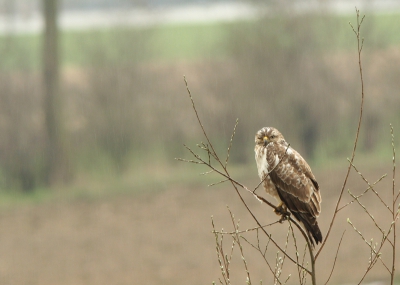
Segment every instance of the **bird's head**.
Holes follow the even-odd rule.
[[[276,129],[272,127],[264,127],[256,133],[255,140],[256,145],[265,146],[272,142],[279,142],[284,141],[284,138],[282,134]]]

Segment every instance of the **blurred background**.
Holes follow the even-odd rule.
[[[356,163],[371,183],[391,170],[392,149],[389,123],[393,125],[396,137],[400,132],[400,2],[389,0],[320,0],[255,1],[167,0],[0,0],[0,280],[5,284],[208,284],[220,277],[209,216],[220,219],[219,227],[230,227],[227,203],[242,220],[243,227],[254,226],[233,190],[226,184],[208,188],[208,184],[219,181],[217,176],[199,176],[205,168],[176,161],[177,157],[191,159],[183,144],[194,147],[203,140],[183,79],[185,75],[205,127],[217,150],[224,156],[237,117],[239,121],[230,156],[230,166],[233,176],[252,187],[258,184],[253,148],[255,132],[265,126],[274,126],[282,132],[288,142],[305,157],[313,169],[322,188],[323,210],[320,226],[326,232],[352,149],[359,115],[360,85],[356,38],[348,22],[357,25],[355,6],[366,16],[361,31],[365,39],[362,55],[366,100]],[[346,218],[356,216],[367,234],[376,235],[367,220],[358,216],[355,205],[340,218],[340,228],[348,229],[346,245],[332,280],[338,284],[355,282],[362,276],[368,261],[368,249],[346,223]],[[249,198],[249,202],[267,222],[275,219],[270,210]],[[254,257],[253,270],[258,279],[273,280],[265,272],[265,265]],[[355,172],[348,183],[354,192],[362,192],[367,186]],[[332,264],[334,253],[328,253],[321,265],[321,280],[326,279]],[[384,269],[378,268],[368,276],[370,281],[388,280]],[[238,261],[238,278],[244,283],[245,275]],[[383,190],[390,190],[390,177],[381,183]],[[384,222],[388,220],[376,206],[377,216]],[[342,233],[339,228],[333,242],[335,247]],[[278,227],[272,231],[285,235],[285,231]],[[361,265],[354,268],[348,266],[359,261]],[[367,199],[373,209],[377,203]],[[349,261],[349,255],[359,259]]]

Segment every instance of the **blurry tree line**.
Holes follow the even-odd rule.
[[[59,87],[60,105],[55,107],[58,123],[51,129],[60,140],[61,149],[50,150],[48,142],[48,115],[45,108],[46,90],[42,73],[36,68],[25,66],[23,62],[31,62],[29,48],[15,36],[4,36],[0,49],[1,54],[12,55],[20,64],[11,68],[5,64],[0,71],[0,134],[0,187],[30,191],[36,187],[49,184],[49,167],[56,167],[65,174],[58,181],[71,181],[75,174],[105,163],[118,174],[132,167],[144,167],[153,163],[173,163],[173,158],[183,156],[182,143],[197,142],[198,132],[183,82],[182,74],[186,76],[208,132],[224,149],[227,145],[237,117],[239,122],[231,157],[234,163],[253,163],[254,133],[263,126],[274,126],[281,130],[289,142],[310,160],[321,156],[334,157],[348,151],[354,136],[353,129],[359,114],[353,109],[358,99],[359,82],[355,50],[337,49],[334,41],[346,39],[342,34],[348,34],[349,42],[354,40],[347,22],[337,27],[337,18],[328,14],[298,14],[287,8],[278,7],[274,13],[265,15],[254,21],[242,22],[227,26],[229,37],[224,43],[225,57],[184,61],[180,60],[166,61],[150,60],[152,54],[157,54],[163,46],[153,46],[152,38],[155,27],[137,29],[115,28],[104,45],[93,44],[84,33],[76,39],[77,52],[83,53],[84,66],[67,66],[61,62]],[[365,128],[362,134],[362,146],[365,151],[372,151],[379,147],[380,137],[387,135],[387,123],[398,121],[400,62],[398,48],[389,47],[381,42],[382,36],[374,27],[372,16],[365,27],[368,38],[363,52],[365,60],[364,68],[366,89],[369,97],[365,111]],[[57,163],[49,163],[49,153],[61,156]],[[95,34],[101,40],[104,35],[100,32]],[[63,47],[61,34],[59,47]],[[110,53],[109,41],[113,43]]]

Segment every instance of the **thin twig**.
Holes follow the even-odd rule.
[[[236,223],[235,220],[234,216],[231,211],[229,207],[227,207],[230,214],[231,220],[233,225],[235,229],[236,235],[234,235],[234,239],[238,245],[240,250],[241,256],[242,259],[244,264],[245,270],[247,277],[247,282],[245,282],[249,285],[251,284],[251,280],[250,273],[248,269],[247,262],[244,256],[244,253],[243,248],[240,241],[240,237],[238,233],[239,229],[239,222]]]
[[[358,230],[350,220],[351,219],[347,219],[347,222],[352,226],[354,230],[368,246],[370,248],[374,255],[374,259],[379,258],[379,259],[388,272],[390,272],[389,268],[387,266],[382,259],[380,250],[381,250],[384,243],[386,239],[384,236],[384,238],[381,242],[379,249],[377,251],[372,245],[372,241],[370,242],[368,242],[361,232]],[[366,273],[368,273],[367,271]],[[364,276],[365,278],[365,275]]]
[[[244,233],[249,232],[254,230],[258,230],[258,229],[274,225],[274,224],[278,224],[281,222],[277,221],[263,226],[261,227],[256,227],[244,230],[237,232],[238,233]],[[223,234],[227,234],[231,235],[236,234],[236,230],[235,232],[225,232],[211,231],[214,233]]]
[[[376,192],[373,187],[363,175],[349,159],[348,160],[349,162],[354,169],[368,185],[369,187],[375,194],[380,200],[383,205],[392,213],[393,213],[391,209],[389,207],[383,200],[380,196],[379,193]],[[355,198],[354,196],[353,198]]]
[[[378,228],[380,232],[384,235],[386,235],[385,234],[384,230],[380,227],[373,216],[368,210],[365,205],[363,205],[359,199],[355,197],[355,196],[349,189],[348,191],[349,195],[355,199],[360,207],[362,207],[364,211],[370,218],[373,222],[376,228]]]
[[[279,269],[277,273],[277,277],[280,277],[281,273],[282,275],[283,266],[285,261],[285,257],[287,256],[283,255],[284,256],[280,258],[280,265]],[[289,229],[286,236],[285,248],[284,246],[284,252],[286,253],[288,247],[289,239],[289,231],[290,233]]]
[[[236,121],[233,131],[230,141],[230,143],[228,147],[226,160],[225,163],[225,167],[227,167],[228,162],[230,155],[230,150],[232,146],[233,141],[236,131],[237,126],[239,121],[239,120],[237,117]]]
[[[396,220],[398,216],[398,209],[395,214],[395,212],[397,201],[398,195],[400,194],[395,195],[395,178],[396,162],[395,158],[396,154],[395,152],[394,137],[394,132],[393,127],[390,123],[391,135],[392,141],[391,139],[393,155],[392,163],[393,165],[392,172],[392,207],[393,229],[393,233],[392,254],[392,262],[391,279],[391,283],[389,284],[393,285],[394,283],[395,270],[396,254]]]
[[[279,273],[280,275],[279,270],[280,262],[279,251],[277,251],[275,259],[275,263],[274,274],[273,273],[274,277],[274,285],[276,285],[277,279],[279,279]]]
[[[207,186],[209,187],[224,183],[225,182],[229,181],[229,179],[224,179],[226,180],[221,180],[221,181],[210,184]]]
[[[190,160],[179,158],[175,158],[176,160],[189,163],[200,164],[205,164],[203,163],[198,161]]]
[[[274,271],[271,266],[267,259],[266,258],[265,251],[264,254],[261,250],[259,243],[258,242],[258,246],[256,246],[246,239],[245,237],[241,236],[242,239],[255,249],[261,254],[269,269],[272,274],[273,275],[274,275]],[[282,284],[278,277],[278,279],[277,280],[279,284]],[[268,244],[267,244],[266,248],[267,248]],[[270,235],[269,238],[271,238]],[[267,242],[269,243],[269,241]]]
[[[218,234],[215,233],[215,237],[216,249],[217,257],[222,276],[225,284],[228,285],[230,284],[229,275],[229,269],[228,271],[229,266],[226,262],[225,257],[224,259],[223,245],[222,247],[223,236],[221,236],[221,240],[219,242],[218,238]],[[211,215],[212,226],[215,232],[215,227],[213,218]],[[220,283],[223,284],[221,279],[219,279]]]
[[[302,284],[306,284],[306,278],[307,276],[305,271],[302,271],[302,277],[301,282]],[[306,243],[304,250],[303,256],[302,259],[302,263],[300,263],[304,266],[305,257],[308,246]],[[307,264],[308,266],[308,263]]]
[[[365,16],[362,17],[360,22],[360,14],[358,9],[356,7],[357,25],[357,33],[353,26],[349,23],[353,30],[356,35],[357,40],[358,60],[359,69],[361,86],[361,96],[360,111],[357,129],[354,144],[350,162],[353,162],[354,160],[358,142],[361,125],[363,115],[364,97],[364,86],[362,64],[361,58],[361,54],[363,43],[363,39],[361,43],[360,34],[360,28]],[[316,260],[324,247],[328,239],[332,229],[335,219],[337,215],[339,206],[346,186],[351,169],[351,164],[349,164],[344,180],[335,208],[326,236],[319,249],[315,256]]]
[[[193,98],[191,94],[191,92],[188,86],[188,84],[185,76],[184,75],[184,80],[186,87],[188,93],[192,103],[192,106],[195,112],[197,120],[200,126],[207,141],[212,149],[214,154],[216,154],[216,153],[210,140],[208,137],[203,125],[201,121],[196,108],[195,105]]]
[[[206,175],[210,174],[214,172],[214,170],[209,170],[211,171],[207,171],[203,173],[200,173],[200,175]]]
[[[292,227],[290,220],[289,222],[289,231],[291,231],[293,239],[295,250],[296,260],[300,265],[299,260],[299,253],[297,245],[297,243],[293,228]],[[298,275],[300,283],[301,284],[303,284],[301,280],[302,280],[301,275],[301,271],[302,271],[300,267],[297,267]]]
[[[327,280],[324,285],[327,285],[330,280],[330,279],[332,275],[336,264],[337,258],[341,244],[345,233],[345,231],[343,231],[342,235],[337,248],[335,256],[333,265],[329,276]]]
[[[290,278],[291,276],[291,274],[289,274],[287,278],[284,282],[284,284],[286,284]]]
[[[356,201],[356,199],[354,199],[352,200],[338,209],[338,212],[344,208],[350,205]],[[368,192],[371,188],[372,187],[369,187],[365,190],[359,195],[355,196],[356,198],[360,198]],[[374,186],[378,183],[384,178],[387,177],[387,174],[382,175],[378,180],[377,180],[371,185]]]

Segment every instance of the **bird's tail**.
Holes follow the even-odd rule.
[[[303,213],[296,213],[295,215],[298,220],[303,224],[307,232],[310,241],[313,247],[315,246],[314,241],[318,246],[318,243],[322,242],[323,239],[322,234],[317,222],[316,218],[309,214]]]

